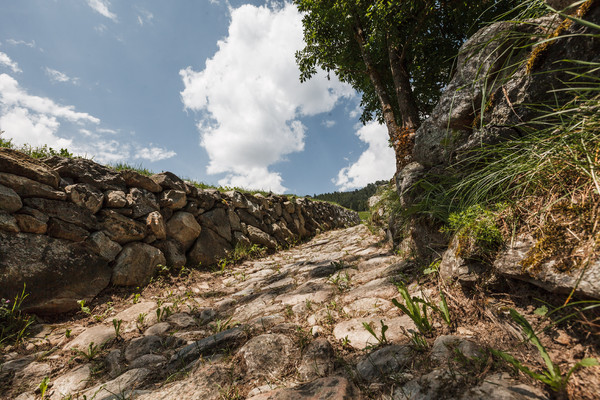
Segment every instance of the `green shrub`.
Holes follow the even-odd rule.
[[[4,345],[10,342],[16,345],[23,339],[26,337],[28,328],[32,325],[35,320],[33,316],[26,315],[21,310],[22,302],[29,295],[25,293],[25,284],[22,292],[16,296],[14,300],[0,299],[0,346]]]

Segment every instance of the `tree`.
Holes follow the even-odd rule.
[[[301,72],[300,81],[310,79],[320,67],[329,73],[334,72],[341,81],[348,83],[362,95],[361,105],[364,110],[360,120],[364,123],[374,119],[386,124],[391,144],[395,151],[398,170],[410,160],[414,133],[422,120],[432,109],[444,85],[449,81],[454,57],[463,41],[480,27],[482,18],[489,19],[506,12],[519,3],[515,0],[460,1],[447,0],[293,0],[303,14],[305,48],[297,52],[296,57]]]

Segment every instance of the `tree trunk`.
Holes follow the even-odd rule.
[[[397,172],[401,170],[410,161],[412,146],[407,153],[404,147],[405,141],[402,140],[404,131],[397,123],[395,113],[391,102],[391,98],[375,65],[365,47],[366,42],[363,29],[358,15],[354,12],[355,28],[355,38],[357,42],[370,79],[373,84],[382,108],[383,117],[388,130],[389,137],[395,152],[396,160]]]
[[[420,119],[418,109],[415,100],[410,82],[410,77],[406,69],[404,55],[400,55],[399,48],[395,47],[388,36],[387,43],[387,47],[391,71],[393,79],[402,122],[402,127],[409,129],[417,129],[420,125]]]

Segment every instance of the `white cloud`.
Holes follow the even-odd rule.
[[[138,8],[139,15],[138,13],[137,18],[137,19],[140,26],[142,26],[147,23],[152,23],[154,17],[153,13],[149,12],[149,11],[142,8]]]
[[[113,22],[117,22],[117,15],[113,13],[109,10],[110,2],[109,0],[87,0],[88,5],[95,11],[107,18],[111,19]]]
[[[138,149],[134,157],[136,159],[145,159],[151,161],[157,161],[166,159],[174,157],[177,154],[173,151],[170,151],[164,148],[154,147],[151,145],[153,147],[149,147]]]
[[[21,45],[28,46],[26,47],[34,48],[36,44],[35,41],[36,40],[33,40],[29,42],[21,40],[16,40],[11,38],[6,40],[7,43],[14,46]]]
[[[74,110],[74,106],[60,106],[50,99],[28,94],[20,88],[18,82],[13,78],[6,74],[0,74],[0,104],[6,108],[19,107],[25,108],[37,113],[48,115],[57,118],[64,118],[71,122],[99,124],[100,120],[87,113],[77,112]]]
[[[51,81],[55,82],[59,82],[63,83],[70,82],[76,85],[79,83],[79,78],[72,78],[61,72],[57,70],[47,67],[46,66],[45,71],[46,73],[49,77]]]
[[[19,67],[17,63],[10,59],[10,57],[6,54],[2,52],[0,52],[0,65],[3,65],[9,68],[15,73],[21,73],[22,71]]]
[[[160,160],[175,156],[175,152],[153,146],[144,147],[130,140],[118,140],[112,139],[117,131],[105,128],[97,128],[100,123],[99,119],[87,113],[77,112],[73,106],[65,106],[57,104],[52,99],[31,95],[21,88],[16,80],[7,74],[0,74],[0,130],[5,131],[4,136],[11,139],[16,146],[24,145],[39,146],[47,145],[55,149],[67,148],[75,154],[93,157],[97,162],[112,163],[134,159],[147,159],[151,161]],[[65,123],[66,127],[61,127],[61,123]],[[75,124],[75,129],[68,124]],[[70,134],[70,138],[63,137]]]
[[[206,149],[210,160],[207,170],[209,174],[226,173],[226,177],[218,183],[222,185],[269,189],[279,193],[286,190],[278,173],[270,171],[269,167],[285,158],[287,154],[304,150],[305,129],[298,118],[331,111],[341,97],[352,97],[355,93],[349,86],[341,83],[337,79],[327,80],[323,72],[304,84],[299,83],[299,72],[295,62],[295,51],[303,48],[301,16],[296,7],[290,4],[276,8],[244,5],[236,9],[230,9],[231,21],[227,37],[218,42],[219,49],[213,57],[207,60],[204,70],[198,72],[189,67],[179,71],[185,87],[181,94],[185,108],[201,112],[202,118],[198,125],[201,146]]]
[[[330,128],[334,126],[335,126],[336,122],[335,120],[326,120],[321,123],[327,128]]]
[[[363,187],[375,181],[385,179],[390,179],[394,174],[396,165],[394,151],[388,144],[388,133],[386,127],[375,122],[371,122],[366,125],[361,127],[356,133],[360,140],[367,143],[368,147],[360,156],[358,160],[351,165],[340,170],[334,183],[343,191]]]

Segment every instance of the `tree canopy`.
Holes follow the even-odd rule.
[[[412,138],[422,119],[432,110],[442,89],[451,76],[453,61],[462,43],[486,21],[506,12],[519,3],[515,0],[460,1],[450,0],[294,0],[300,11],[304,13],[303,22],[305,47],[296,54],[302,81],[309,79],[321,68],[329,73],[333,72],[342,81],[348,83],[362,95],[363,113],[360,120],[364,123],[374,119],[386,124],[391,142],[396,152],[398,168],[405,163],[412,147]]]

